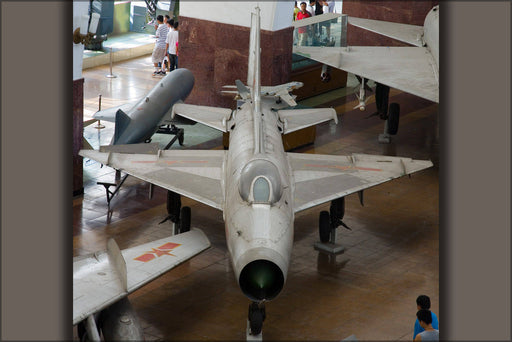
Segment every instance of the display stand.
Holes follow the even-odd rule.
[[[247,321],[246,338],[247,341],[262,341],[262,331],[260,334],[256,335],[253,335],[249,332],[251,332],[250,327],[250,323],[248,319]]]
[[[336,229],[332,229],[329,242],[323,243],[319,241],[320,242],[315,242],[314,245],[315,250],[322,251],[329,254],[336,255],[344,252],[344,246],[340,245],[341,244],[336,244]]]

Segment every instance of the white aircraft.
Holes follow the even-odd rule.
[[[167,189],[177,196],[171,195],[171,211],[178,211],[176,200],[182,195],[223,211],[227,244],[236,279],[242,292],[251,300],[249,319],[252,334],[259,334],[262,329],[264,302],[276,298],[284,286],[290,261],[294,231],[294,215],[298,212],[331,201],[331,213],[324,211],[320,214],[320,239],[327,243],[333,230],[341,224],[344,212],[344,196],[432,166],[432,162],[406,158],[359,154],[344,156],[289,153],[284,151],[281,135],[306,127],[331,120],[337,121],[336,111],[332,108],[316,109],[284,109],[287,105],[276,100],[274,96],[262,96],[260,81],[260,19],[259,8],[252,14],[248,80],[250,96],[235,110],[179,103],[173,106],[173,115],[177,114],[229,133],[229,150],[161,150],[156,154],[133,154],[80,150],[81,155]]]
[[[286,102],[289,106],[296,106],[295,97],[290,95],[290,92],[303,86],[303,83],[295,81],[284,84],[275,86],[261,86],[261,96],[273,96],[279,99],[278,101],[282,100]],[[234,98],[237,99],[250,100],[251,88],[244,85],[241,81],[237,80],[236,82],[236,86],[228,85],[222,87],[227,88],[236,88],[236,91],[222,90],[221,93],[234,94],[238,95]]]
[[[365,94],[364,79],[377,81],[376,100],[379,113],[383,119],[387,119],[387,96],[390,87],[410,93],[437,103],[439,102],[439,6],[435,6],[430,10],[425,19],[423,26],[412,25],[351,17],[348,17],[348,23],[361,28],[402,41],[414,46],[408,47],[362,46],[330,47],[294,46],[293,52],[323,63],[328,66],[344,70],[359,76],[363,78],[357,95],[359,102],[358,108],[365,109],[367,99]],[[390,124],[391,130],[395,132],[398,128],[398,114],[395,108],[390,108],[390,115],[395,116]],[[292,25],[297,27],[311,24],[307,19],[296,21]],[[328,71],[324,69],[322,73],[323,79]],[[323,19],[318,16],[317,21]],[[386,136],[382,136],[383,142]]]
[[[136,340],[143,340],[142,330],[126,296],[164,273],[210,247],[210,243],[202,231],[198,229],[194,229],[189,232],[161,239],[148,243],[120,251],[114,240],[110,239],[107,244],[107,251],[99,252],[89,255],[73,258],[73,325],[78,325],[78,334],[81,340],[100,341],[99,329],[101,329],[104,339],[111,341]]]

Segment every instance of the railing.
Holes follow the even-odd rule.
[[[291,25],[295,27],[294,32],[294,46],[319,46],[342,47],[347,47],[347,25],[348,19],[347,14],[327,13],[295,21]]]

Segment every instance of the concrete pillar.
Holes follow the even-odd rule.
[[[82,147],[83,127],[83,88],[84,80],[82,76],[83,54],[84,48],[83,44],[74,44],[70,39],[70,42],[73,46],[73,110],[72,114],[73,116],[73,175],[73,196],[79,195],[83,194],[83,158],[77,154]],[[81,1],[73,1],[73,27],[71,33],[80,26],[80,16],[84,14],[88,15],[89,2]]]
[[[73,196],[81,195],[84,191],[83,182],[83,158],[77,154],[82,147],[83,131],[83,89],[84,79],[82,78],[73,81],[73,149]]]

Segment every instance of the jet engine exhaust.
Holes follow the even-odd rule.
[[[253,261],[246,265],[241,272],[239,278],[239,284],[243,293],[253,301],[270,300],[276,297],[282,289],[284,285],[284,275],[280,268],[274,263],[270,261],[261,259]]]

